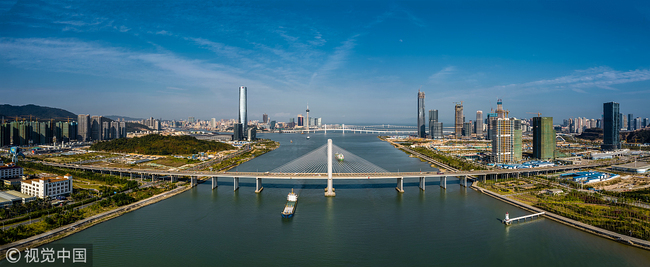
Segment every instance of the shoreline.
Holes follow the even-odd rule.
[[[175,189],[155,195],[137,202],[95,215],[73,223],[30,237],[11,243],[0,246],[0,260],[5,259],[7,250],[11,248],[16,248],[22,251],[23,249],[31,247],[38,247],[57,240],[64,238],[68,236],[84,230],[98,224],[118,217],[129,212],[134,211],[140,208],[150,205],[179,194],[191,189],[192,187],[188,185],[184,185]]]
[[[650,241],[645,240],[633,237],[627,236],[574,220],[559,215],[542,209],[537,208],[521,202],[508,198],[476,185],[476,180],[471,184],[471,188],[494,198],[516,207],[532,212],[537,213],[544,212],[543,217],[547,218],[582,231],[615,241],[624,244],[647,250],[650,250]]]
[[[476,185],[477,181],[474,177],[470,187],[475,190],[511,205],[534,213],[544,212],[543,218],[544,217],[585,232],[609,239],[613,241],[628,245],[647,250],[650,250],[650,241],[628,236],[607,230],[571,219],[559,215],[542,209],[531,206],[513,199],[508,198]],[[430,163],[435,164],[436,161],[425,158],[419,153],[412,151],[415,156]],[[398,147],[392,142],[385,140],[404,152],[404,149],[411,150],[402,146]],[[452,172],[449,176],[453,176]]]

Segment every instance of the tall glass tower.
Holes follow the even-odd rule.
[[[603,119],[603,128],[604,132],[602,149],[605,150],[615,150],[621,148],[620,141],[619,132],[621,128],[621,121],[620,108],[619,103],[613,102],[608,102],[603,105],[604,110]]]
[[[418,131],[417,133],[419,138],[426,138],[426,117],[424,103],[425,97],[425,93],[418,90],[418,121],[417,123],[418,127]]]
[[[238,122],[242,124],[242,134],[245,135],[247,134],[247,87],[241,86],[239,88],[239,115]]]

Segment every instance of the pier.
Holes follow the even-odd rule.
[[[506,212],[505,218],[502,222],[506,225],[510,225],[514,222],[518,222],[522,220],[525,221],[525,220],[530,218],[532,220],[541,216],[545,214],[545,212],[539,212],[541,213],[537,213],[514,218],[509,218],[509,214],[507,213]]]

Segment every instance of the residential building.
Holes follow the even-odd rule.
[[[493,162],[500,163],[506,163],[520,161],[522,158],[522,133],[520,120],[513,118],[497,118],[492,121],[491,131],[492,135],[491,139],[492,141],[492,153],[491,157]]]
[[[475,131],[477,138],[481,138],[483,135],[483,112],[480,110],[479,109],[476,113],[475,130]]]

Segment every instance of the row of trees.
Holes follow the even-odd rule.
[[[226,150],[231,150],[235,148],[227,143],[209,141],[203,140],[199,140],[191,136],[164,136],[156,134],[146,135],[146,136],[131,138],[124,138],[103,142],[96,143],[89,148],[95,150],[115,152],[126,153],[135,153],[151,155],[193,154],[210,151],[216,152]]]

